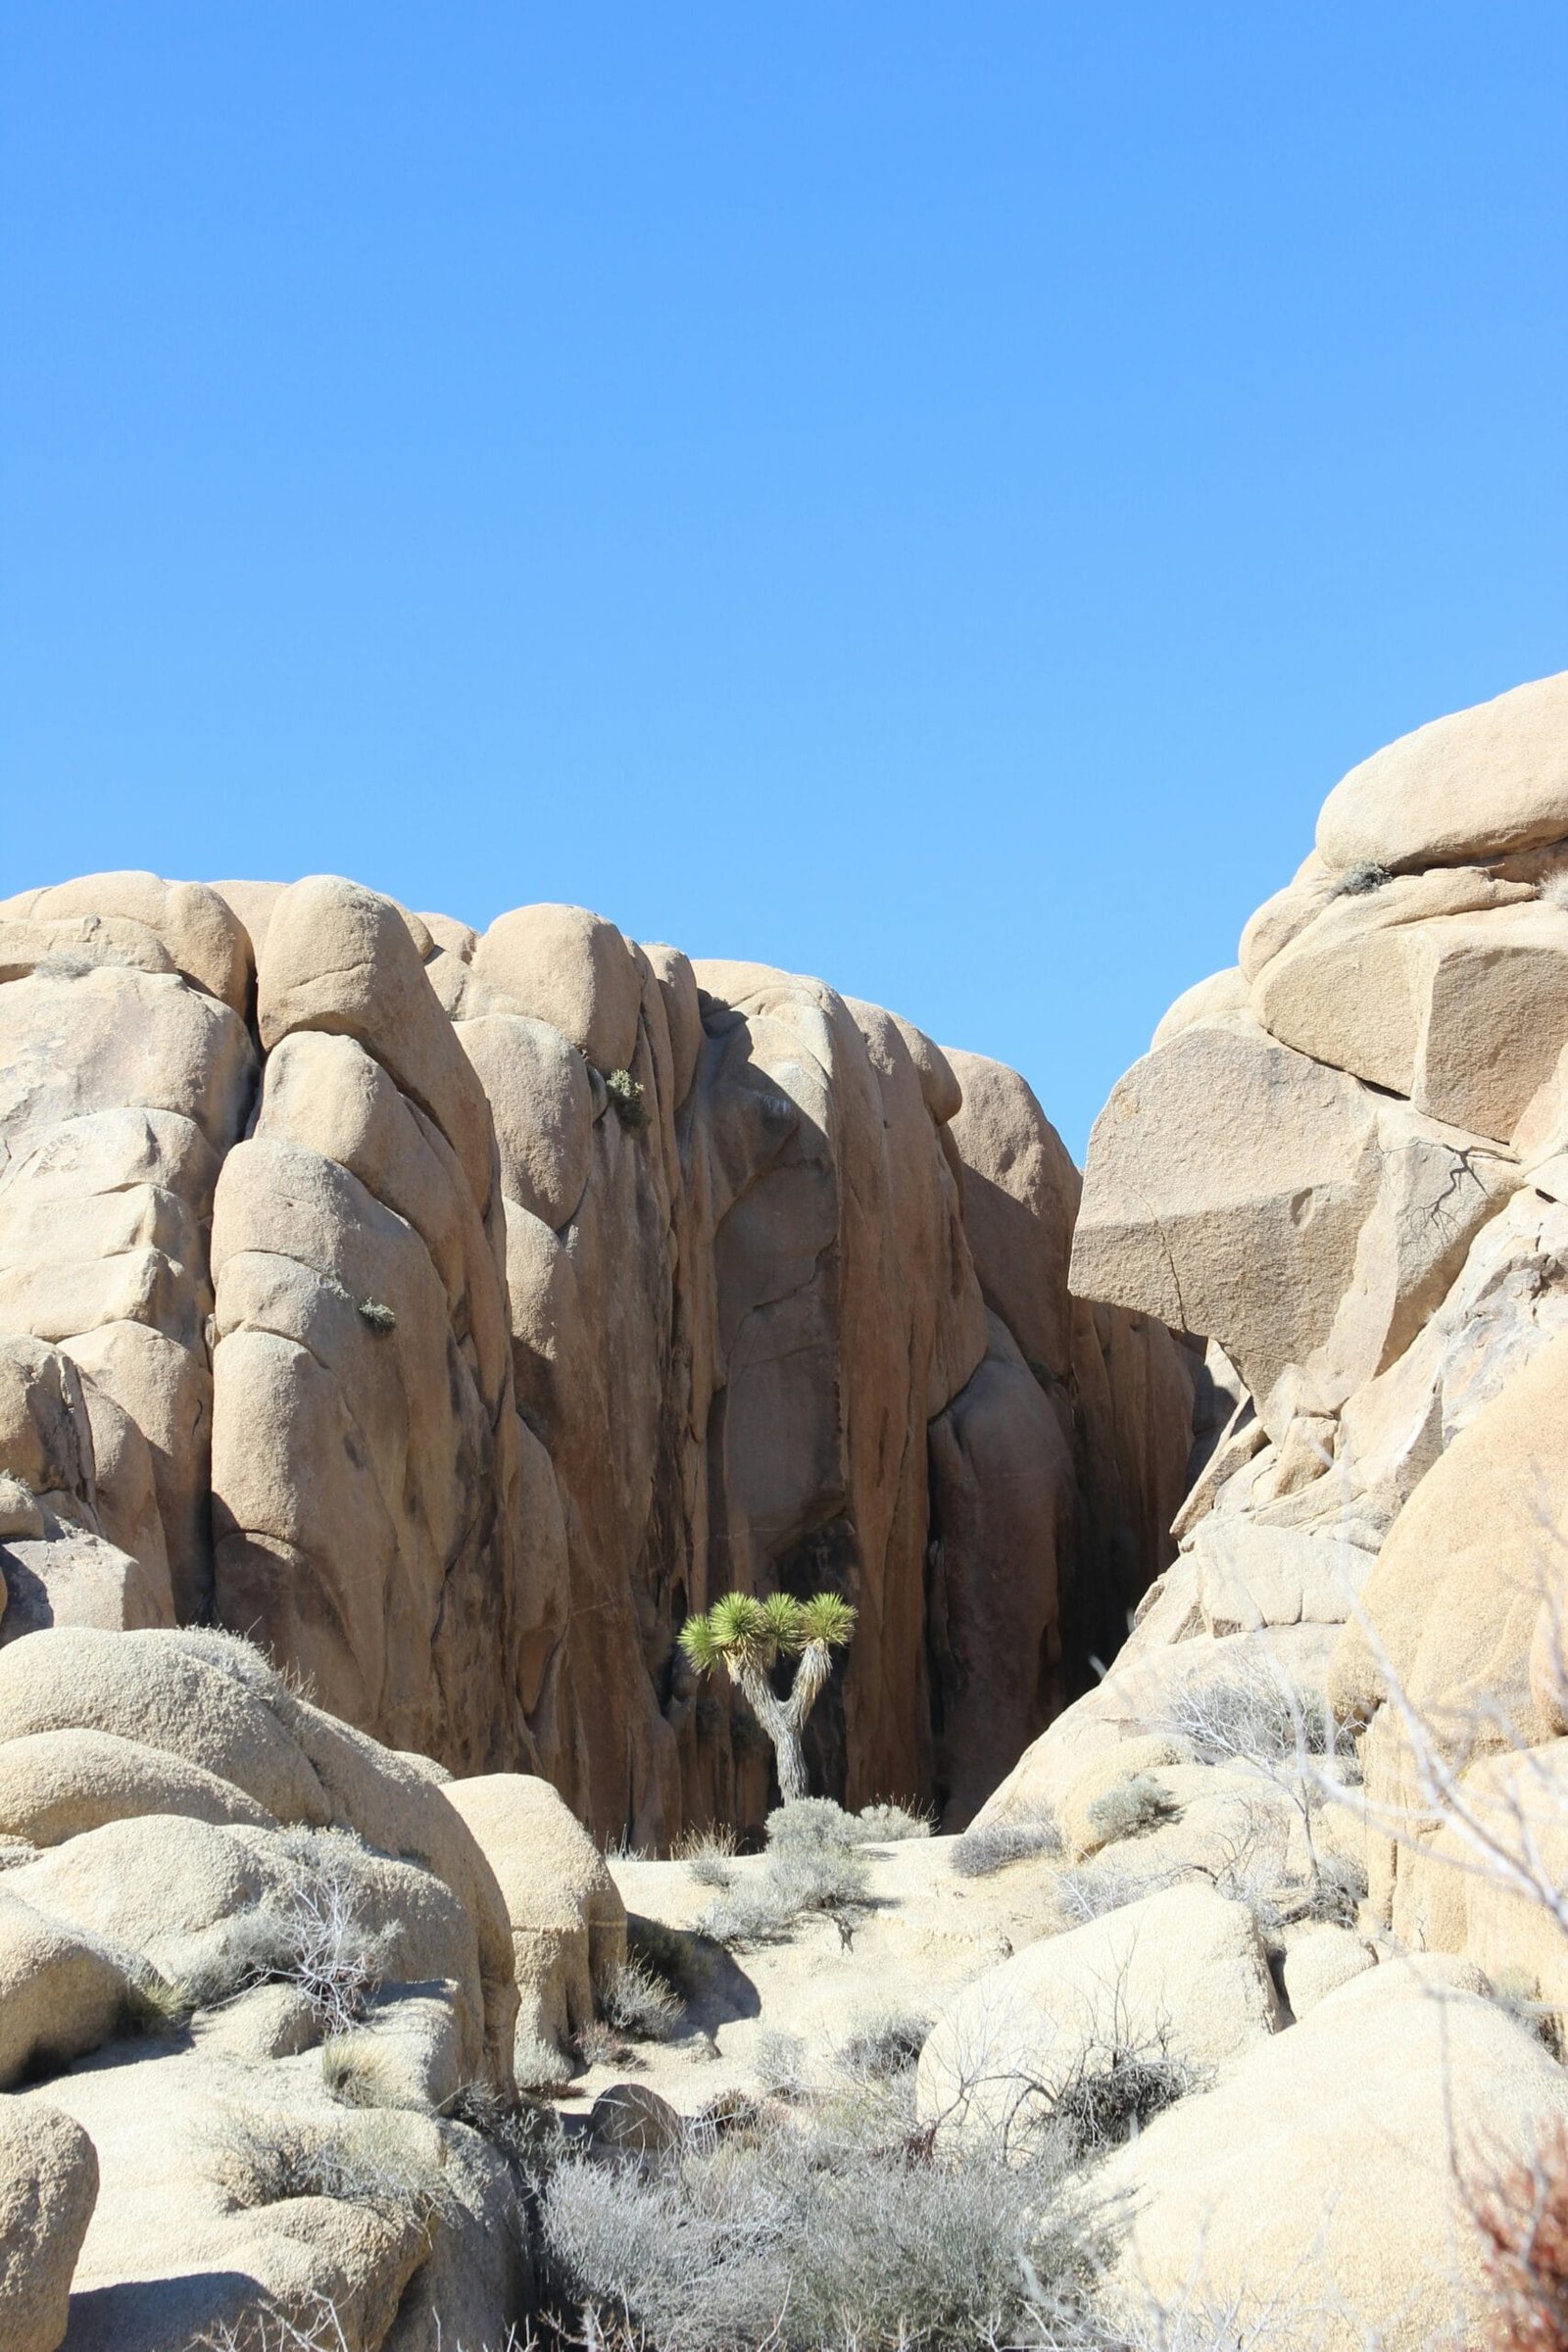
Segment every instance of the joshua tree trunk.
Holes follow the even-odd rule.
[[[748,1664],[732,1668],[738,1685],[772,1742],[775,1753],[781,1800],[789,1803],[809,1794],[802,1738],[805,1720],[828,1677],[831,1661],[827,1648],[812,1644],[802,1654],[788,1701],[779,1700],[761,1669]]]

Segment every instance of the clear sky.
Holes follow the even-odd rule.
[[[195,877],[336,870],[477,923],[532,898],[588,903],[637,936],[806,969],[1023,1068],[1080,1157],[1092,1115],[1173,994],[1232,957],[1240,922],[1306,852],[1318,801],[1347,765],[1413,723],[1568,662],[1568,8],[1552,3],[928,0],[0,0],[0,779],[6,889],[121,863]]]

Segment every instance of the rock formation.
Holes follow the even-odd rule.
[[[1170,1554],[1167,1531],[1215,1393],[1201,1356],[1145,1314],[1074,1302],[1066,1284],[1078,1176],[1025,1083],[995,1062],[943,1053],[905,1021],[808,979],[639,946],[581,908],[525,906],[476,934],[336,879],[201,886],[114,873],[25,893],[0,906],[0,1473],[7,1603],[0,1642],[50,1623],[129,1628],[211,1622],[256,1636],[342,1720],[462,1771],[542,1772],[599,1834],[661,1843],[691,1819],[761,1819],[769,1761],[747,1714],[698,1690],[675,1642],[681,1622],[727,1589],[841,1590],[860,1612],[858,1641],[812,1723],[817,1778],[857,1802],[887,1793],[932,1799],[960,1824],[1124,1631],[1128,1613]]]

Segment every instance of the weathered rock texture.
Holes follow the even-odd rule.
[[[1243,932],[1239,969],[1186,993],[1096,1123],[1073,1246],[1072,1280],[1081,1291],[1212,1334],[1247,1384],[1227,1433],[1176,1518],[1182,1554],[1147,1598],[1138,1627],[1104,1685],[1052,1726],[987,1806],[991,1818],[1071,1803],[1074,1785],[1160,1719],[1184,1686],[1266,1666],[1302,1690],[1328,1695],[1359,1734],[1372,1921],[1406,1942],[1515,1970],[1554,2006],[1566,1997],[1548,1893],[1561,1843],[1558,1751],[1568,1721],[1564,1568],[1568,1488],[1568,675],[1430,725],[1357,767],[1327,799],[1312,856]],[[1508,1858],[1539,1864],[1549,1909],[1529,1902]]]
[[[10,1851],[0,1901],[0,2341],[35,2352],[168,2352],[227,2328],[249,2341],[270,2310],[308,2329],[330,2304],[349,2352],[435,2352],[461,2323],[467,2340],[500,2342],[525,2306],[529,2235],[512,2171],[483,2135],[451,2113],[465,2084],[499,2104],[511,2094],[516,1991],[508,1907],[483,1852],[429,1765],[395,1755],[301,1699],[252,1647],[218,1633],[53,1628],[0,1654],[0,1837]],[[374,1953],[354,2025],[325,2006],[330,1954]],[[338,1923],[325,1944],[311,1932],[321,1920]]]
[[[113,873],[0,904],[0,1467],[6,1600],[0,1642],[55,1623],[127,1629],[210,1621],[255,1635],[345,1721],[462,1772],[542,1773],[600,1834],[665,1840],[689,1818],[760,1816],[770,1760],[748,1715],[696,1689],[674,1641],[683,1620],[728,1587],[843,1590],[860,1611],[858,1638],[812,1723],[817,1775],[852,1800],[913,1794],[965,1819],[1124,1627],[1168,1547],[1196,1426],[1214,1419],[1211,1368],[1144,1310],[1076,1304],[1066,1287],[1078,1177],[1023,1081],[809,979],[638,946],[582,908],[525,906],[476,934],[335,878],[206,886]]]

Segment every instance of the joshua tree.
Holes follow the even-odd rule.
[[[805,1602],[779,1592],[762,1600],[733,1592],[685,1624],[678,1639],[698,1673],[715,1672],[722,1664],[768,1735],[775,1750],[781,1798],[788,1802],[808,1794],[802,1740],[803,1726],[831,1670],[831,1650],[847,1645],[856,1624],[856,1610],[835,1593],[823,1592]],[[781,1700],[770,1686],[769,1672],[781,1655],[799,1659],[788,1698]]]

